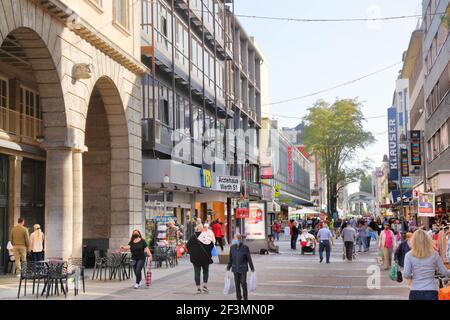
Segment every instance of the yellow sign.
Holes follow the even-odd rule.
[[[281,195],[280,191],[281,189],[281,185],[279,184],[274,186],[274,192],[275,190],[274,194],[275,198],[279,198]]]
[[[212,186],[212,173],[210,170],[202,169],[201,172],[201,186],[205,188],[211,188]]]

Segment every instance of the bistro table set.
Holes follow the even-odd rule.
[[[43,289],[41,293],[42,297],[45,293],[47,298],[51,295],[59,295],[60,289],[66,298],[69,290],[69,280],[73,278],[74,286],[74,292],[75,296],[78,295],[80,278],[81,278],[83,286],[83,292],[85,292],[84,267],[81,258],[72,258],[67,261],[65,261],[59,258],[51,258],[46,260],[34,262],[33,261],[23,262],[21,268],[19,285],[17,298],[19,299],[23,283],[24,285],[24,297],[27,293],[27,281],[33,281],[32,293],[38,298],[41,281],[43,281]]]
[[[101,256],[100,251],[96,250],[94,253],[95,257],[94,272],[93,270],[92,280],[101,278],[100,280],[104,279],[106,281],[108,277],[110,280],[118,278],[120,281],[130,279],[132,274],[131,256],[131,252],[114,252],[104,257]]]

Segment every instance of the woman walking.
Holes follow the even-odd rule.
[[[438,253],[434,249],[432,240],[423,230],[417,230],[413,235],[411,244],[412,246],[411,251],[406,254],[404,264],[404,271],[403,276],[408,280],[411,285],[411,289],[409,297],[410,300],[438,300],[438,287],[436,283],[435,276],[437,270],[442,276],[450,277],[450,270],[447,269],[440,258]]]
[[[378,246],[380,251],[383,253],[383,264],[384,270],[388,270],[391,268],[392,260],[392,255],[397,245],[396,236],[395,238],[394,232],[390,230],[390,226],[387,222],[384,225],[384,230],[380,232]]]
[[[208,293],[209,291],[207,287],[209,276],[209,265],[213,263],[212,256],[211,252],[214,245],[213,240],[205,229],[203,225],[200,224],[196,226],[194,235],[192,235],[187,244],[188,251],[190,256],[190,260],[193,265],[194,269],[194,275],[195,281],[197,288],[197,294],[201,294],[203,292]],[[203,269],[203,288],[201,288],[201,272]]]
[[[227,267],[227,271],[231,270],[234,274],[235,283],[237,300],[248,300],[247,278],[248,268],[250,266],[251,271],[255,273],[255,269],[252,260],[249,248],[242,241],[242,237],[240,234],[236,234],[233,240],[232,245],[230,249],[229,262]]]
[[[215,238],[215,242],[216,246],[218,242],[219,246],[220,245],[222,253],[224,251],[223,242],[224,235],[223,233],[222,224],[218,218],[213,224],[212,226],[212,230],[214,234]]]
[[[299,233],[298,222],[296,221],[294,221],[292,225],[291,240],[291,248],[292,250],[296,250],[296,243],[298,239]]]
[[[142,237],[140,230],[134,230],[132,234],[131,240],[127,246],[121,246],[120,249],[128,251],[131,251],[131,255],[132,263],[133,267],[136,278],[136,282],[133,288],[137,289],[141,287],[142,274],[142,270],[145,264],[146,256],[151,258],[151,253],[148,247],[146,241]]]
[[[411,249],[411,242],[413,234],[414,233],[407,232],[404,239],[398,247],[394,255],[394,259],[403,270],[404,267],[404,260],[406,255]]]
[[[31,260],[35,262],[42,261],[44,260],[44,244],[45,238],[44,234],[41,230],[41,228],[39,224],[35,224],[33,227],[33,232],[30,236],[30,249],[32,254],[32,258]]]

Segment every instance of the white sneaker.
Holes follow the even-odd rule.
[[[140,282],[138,286],[140,289],[142,285]]]
[[[140,285],[136,284],[134,285],[134,289],[139,289]]]

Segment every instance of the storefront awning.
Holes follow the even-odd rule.
[[[300,197],[284,191],[280,191],[280,195],[279,199],[278,199],[280,203],[289,205],[298,205],[312,207],[315,205],[310,201]]]

